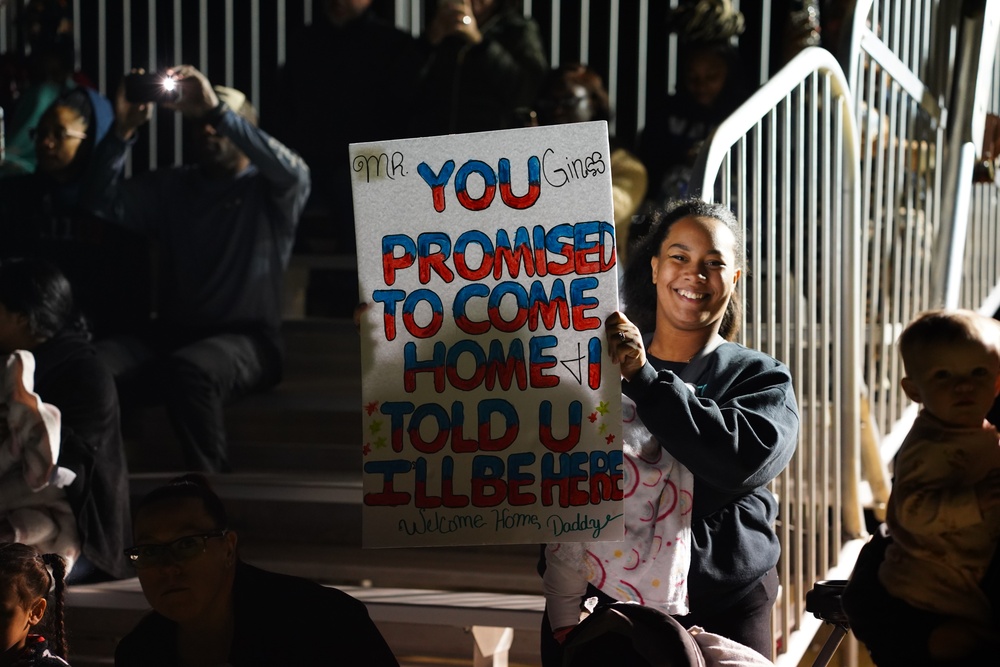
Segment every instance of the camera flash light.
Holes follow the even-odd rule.
[[[162,85],[165,90],[169,92],[176,90],[177,84],[176,80],[169,77],[167,77],[162,80]]]

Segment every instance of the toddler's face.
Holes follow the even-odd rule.
[[[922,357],[911,374],[903,380],[903,388],[911,399],[922,404],[927,411],[938,419],[955,426],[977,427],[981,425],[996,396],[1000,377],[1000,360],[980,343],[971,341],[925,346],[921,349]]]

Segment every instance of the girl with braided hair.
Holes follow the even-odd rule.
[[[0,543],[0,641],[0,667],[67,667],[68,663],[63,658],[66,654],[64,615],[65,561],[58,554],[40,554],[31,547],[18,543]],[[43,636],[30,631],[42,622],[49,604],[48,594],[53,587],[53,612],[50,616],[54,639],[50,644]]]

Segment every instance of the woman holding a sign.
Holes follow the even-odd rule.
[[[779,587],[775,569],[781,548],[773,528],[778,504],[766,487],[790,461],[796,445],[799,420],[790,374],[782,362],[733,342],[739,320],[737,288],[742,272],[741,225],[726,207],[688,199],[653,220],[650,231],[634,251],[624,277],[625,315],[615,312],[605,320],[609,355],[621,368],[623,395],[626,542],[547,546],[544,579],[548,607],[542,630],[543,665],[560,665],[561,643],[578,622],[582,598],[632,600],[667,611],[686,627],[698,626],[750,647],[769,658],[772,653],[770,614]],[[650,500],[641,496],[650,474],[668,480],[660,497]]]

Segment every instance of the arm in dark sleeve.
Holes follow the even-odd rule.
[[[101,456],[101,450],[106,447],[121,447],[118,424],[119,414],[118,398],[113,379],[107,369],[95,358],[72,362],[63,367],[57,382],[48,382],[44,389],[39,391],[42,400],[59,408],[61,416],[61,438],[59,464],[77,473],[78,478],[71,487],[84,486],[87,481],[83,478]]]
[[[623,382],[623,392],[636,402],[639,417],[665,449],[699,478],[718,489],[740,495],[765,485],[782,471],[792,456],[797,442],[798,416],[789,370],[778,362],[760,357],[741,368],[731,369],[734,376],[715,378],[723,385],[716,397],[699,397],[672,372],[655,370],[649,363],[629,382]]]
[[[216,126],[217,131],[231,140],[250,160],[270,185],[280,218],[277,222],[284,227],[294,230],[309,195],[310,187],[310,169],[299,155],[271,136],[231,110],[226,110]]]
[[[498,35],[485,34],[481,43],[470,49],[467,56],[474,71],[511,102],[512,107],[532,104],[540,84],[547,71],[548,66],[538,25],[532,21],[519,19],[503,29]]]
[[[96,148],[92,161],[82,181],[80,203],[81,207],[104,219],[133,230],[144,233],[150,230],[154,224],[153,214],[161,209],[159,202],[158,188],[152,173],[147,173],[127,180],[123,178],[124,169],[130,148],[136,141],[135,137],[127,141],[121,139],[111,130]]]

